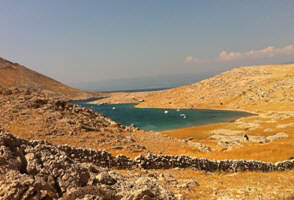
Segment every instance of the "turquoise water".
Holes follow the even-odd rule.
[[[188,127],[200,125],[230,121],[237,119],[241,117],[252,115],[251,114],[243,112],[228,111],[212,110],[184,109],[180,110],[170,109],[150,109],[134,108],[134,104],[106,104],[100,105],[88,104],[87,105],[88,101],[73,101],[72,103],[78,104],[86,107],[91,108],[101,114],[103,114],[109,117],[113,120],[120,123],[125,125],[129,125],[133,124],[137,127],[144,130],[149,131],[161,131]]]

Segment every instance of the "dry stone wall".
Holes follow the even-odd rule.
[[[141,155],[137,157],[133,160],[123,155],[119,155],[115,157],[109,153],[103,150],[99,151],[87,149],[71,147],[67,145],[57,146],[60,150],[65,152],[69,157],[80,162],[89,162],[99,166],[112,168],[125,169],[139,168],[148,169],[160,169],[183,168],[192,168],[198,170],[213,172],[218,171],[230,172],[251,171],[260,171],[264,172],[289,170],[294,168],[294,159],[274,163],[258,161],[254,160],[210,160],[203,158],[195,158],[183,155],[163,155],[149,154],[146,156]]]
[[[90,196],[92,200],[108,199],[117,200],[115,199],[135,200],[145,199],[156,200],[176,200],[175,195],[154,179],[149,177],[126,177],[109,169],[127,169],[131,170],[135,168],[151,169],[189,168],[211,172],[220,171],[234,172],[243,171],[261,171],[265,172],[289,170],[294,168],[294,159],[275,163],[269,163],[257,161],[233,160],[225,160],[217,161],[205,159],[193,158],[186,156],[156,155],[152,154],[145,156],[140,155],[134,159],[121,155],[115,157],[105,151],[96,151],[88,149],[76,148],[65,145],[61,146],[56,146],[45,141],[29,141],[16,137],[4,130],[0,129],[0,199],[57,199],[62,197],[64,199],[84,199]]]
[[[254,160],[211,160],[203,158],[195,158],[183,155],[165,155],[149,154],[146,156],[140,155],[133,159],[123,155],[113,156],[109,152],[102,150],[96,150],[72,147],[67,145],[60,145],[56,147],[61,151],[62,151],[70,158],[79,162],[84,163],[91,163],[101,167],[121,169],[131,169],[135,168],[152,169],[160,169],[183,168],[192,168],[198,170],[213,172],[218,171],[230,172],[251,171],[260,171],[265,172],[290,170],[294,168],[294,159],[273,163]],[[47,142],[43,141],[34,140],[30,142],[26,140],[18,138],[19,141],[24,144],[29,144],[35,147],[39,145],[45,145],[49,148],[54,145]]]
[[[17,200],[26,199],[38,199],[47,200],[60,199],[73,200],[77,199],[106,200],[139,200],[143,199],[158,200],[176,200],[175,195],[171,192],[154,178],[141,176],[127,176],[110,170],[106,168],[102,168],[92,163],[85,163],[72,159],[63,151],[59,148],[53,145],[43,141],[35,141],[31,142],[21,139],[15,137],[11,134],[0,128],[0,200],[17,199]],[[96,157],[96,159],[103,159],[103,156],[108,154],[103,153],[100,158]],[[85,155],[90,151],[82,151]]]

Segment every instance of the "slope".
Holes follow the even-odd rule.
[[[19,64],[11,62],[0,57],[0,88],[8,88],[12,87],[21,88],[27,88],[40,89],[47,92],[52,94],[66,97],[72,99],[82,99],[99,96],[100,94],[95,93],[81,90],[75,89],[53,79],[34,71],[23,66]]]

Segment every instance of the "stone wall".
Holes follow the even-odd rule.
[[[175,195],[155,179],[151,177],[123,175],[117,172],[112,171],[108,168],[102,168],[97,166],[92,163],[85,163],[72,159],[63,151],[56,146],[44,141],[34,141],[30,142],[16,137],[0,128],[0,200],[15,199],[42,199],[51,200],[55,199],[74,200],[78,199],[105,200],[139,200],[143,199],[158,200],[176,200]],[[105,155],[106,161],[111,160],[108,153],[92,152],[92,156],[96,155],[95,159],[101,163]],[[91,152],[82,150],[80,155],[84,157],[86,162],[90,160],[86,156]],[[70,148],[69,152],[75,149]],[[116,163],[123,163],[121,160]]]
[[[101,167],[121,169],[131,169],[135,168],[152,169],[160,169],[183,168],[191,168],[197,170],[201,170],[211,172],[221,171],[228,172],[255,171],[269,172],[272,171],[281,171],[290,170],[294,168],[294,159],[282,161],[274,163],[254,160],[211,160],[203,158],[195,158],[183,155],[165,155],[149,154],[146,156],[141,155],[136,157],[135,159],[131,159],[128,157],[123,155],[113,156],[109,152],[102,150],[96,150],[72,147],[67,145],[60,145],[56,147],[61,151],[63,151],[66,155],[72,159],[82,163],[92,163],[96,165]],[[19,139],[23,143],[27,144],[28,143],[33,146],[42,145],[46,144],[50,146],[55,146],[45,141],[39,141],[35,140],[28,142],[27,140]]]
[[[80,148],[76,148],[65,145],[61,146],[57,146],[60,150],[65,152],[69,157],[80,162],[89,162],[94,164],[98,166],[121,169],[143,168],[144,169],[160,169],[183,168],[192,168],[198,170],[213,172],[218,171],[230,172],[251,171],[260,171],[264,172],[289,170],[294,168],[294,159],[274,163],[258,161],[254,160],[210,160],[202,158],[195,158],[183,155],[171,156],[173,155],[161,155],[149,154],[146,156],[141,155],[137,157],[133,160],[123,155],[119,155],[115,157],[109,153],[105,151],[99,151],[87,149]]]

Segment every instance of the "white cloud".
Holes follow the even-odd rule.
[[[291,43],[290,45],[280,48],[275,48],[277,47],[270,46],[266,48],[258,50],[251,50],[243,53],[237,52],[230,52],[222,51],[219,55],[218,59],[221,61],[225,61],[236,60],[247,58],[262,58],[271,57],[279,55],[289,55],[294,54],[294,47]]]
[[[187,56],[185,59],[186,64],[187,63],[189,63],[193,62],[193,56]]]
[[[242,55],[240,52],[229,52],[229,53],[226,51],[222,51],[219,55],[219,60],[224,61],[234,60],[239,59],[243,56]]]
[[[263,49],[256,50],[252,50],[245,52],[242,53],[237,51],[235,53],[234,51],[230,52],[224,51],[226,50],[221,51],[216,59],[204,60],[203,60],[189,56],[186,57],[185,60],[186,63],[199,63],[218,62],[224,62],[238,60],[249,58],[263,58],[276,56],[281,55],[289,55],[294,54],[294,46],[291,44],[281,48],[277,48],[272,46],[269,46]]]
[[[198,64],[211,62],[208,60],[196,58],[192,56],[187,56],[185,59],[185,63],[197,63]]]

